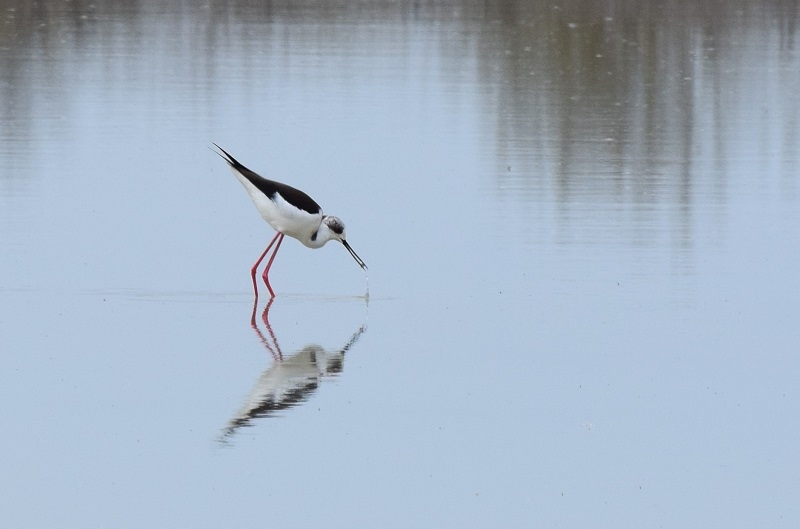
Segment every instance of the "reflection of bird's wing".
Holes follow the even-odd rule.
[[[249,425],[254,419],[273,416],[281,411],[295,406],[307,400],[319,385],[319,380],[324,376],[335,376],[342,372],[345,354],[357,341],[366,330],[366,326],[361,326],[342,348],[334,352],[329,352],[317,345],[309,345],[296,353],[281,360],[277,360],[267,369],[262,374],[242,407],[229,422],[222,435],[222,441],[233,435],[238,429]]]
[[[225,435],[230,435],[237,429],[247,425],[255,418],[271,416],[282,410],[292,407],[308,399],[311,393],[317,388],[320,378],[328,371],[325,352],[320,346],[311,345],[283,360],[275,362],[263,372],[242,407],[229,422]]]

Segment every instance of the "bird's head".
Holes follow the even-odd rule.
[[[341,241],[346,240],[344,223],[337,217],[329,215],[325,215],[323,218],[323,223],[328,229],[330,231],[331,239],[335,239]]]
[[[340,241],[362,269],[366,270],[367,267],[363,260],[358,256],[348,243],[346,239],[344,223],[338,217],[327,215],[323,217],[322,223],[327,229],[329,231],[330,239],[334,239]]]

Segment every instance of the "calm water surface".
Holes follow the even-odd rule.
[[[581,3],[467,2],[381,3],[227,2],[179,7],[158,3],[4,2],[0,17],[0,393],[2,527],[240,527],[253,525],[424,527],[795,527],[800,523],[799,264],[800,253],[800,68],[797,3],[779,0],[712,5],[609,2],[587,7]],[[348,240],[370,266],[367,278],[338,244],[314,252],[287,240],[271,274],[277,300],[254,307],[248,269],[273,234],[210,145],[216,141],[251,169],[298,186],[347,223]]]

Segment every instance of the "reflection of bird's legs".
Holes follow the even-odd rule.
[[[256,299],[258,298],[254,299],[254,303],[251,315],[251,319],[250,323],[252,328],[257,329],[256,319],[256,313],[258,305],[258,300]]]
[[[262,314],[262,319],[265,324],[272,341],[272,345],[267,339],[258,327],[256,320],[257,301],[255,302],[251,316],[251,326],[258,336],[260,341],[271,354],[276,361],[282,360],[282,354],[275,335],[268,321],[268,313],[271,306],[274,301],[272,297],[267,304]]]
[[[253,283],[255,295],[256,299],[258,297],[258,293],[257,284],[255,276],[258,267],[265,257],[267,253],[275,242],[280,236],[282,239],[283,233],[278,232],[269,244],[253,266],[251,270],[251,276]],[[275,297],[271,287],[266,279],[266,271],[265,273],[265,281],[272,296]],[[274,254],[269,262],[270,266],[275,255]],[[277,245],[280,246],[280,241]]]
[[[262,314],[262,319],[271,338],[277,352],[279,359],[282,359],[282,352],[278,343],[277,338],[273,331],[269,321],[269,311],[273,302],[275,301],[273,297],[267,304]]]

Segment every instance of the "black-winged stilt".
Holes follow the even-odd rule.
[[[245,188],[261,216],[277,233],[253,266],[251,272],[256,299],[258,295],[256,276],[257,269],[273,245],[278,242],[264,270],[262,277],[272,297],[276,297],[267,277],[270,269],[285,234],[295,238],[308,247],[314,249],[322,247],[330,240],[340,241],[362,269],[366,270],[367,266],[351,247],[346,240],[344,223],[338,218],[330,215],[324,215],[320,206],[304,192],[285,184],[264,178],[244,166],[218,145],[213,143],[219,150],[218,154],[228,163],[237,178]]]

